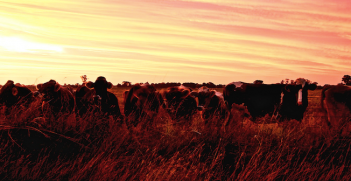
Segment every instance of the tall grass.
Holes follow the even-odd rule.
[[[292,120],[279,123],[254,123],[244,117],[242,112],[235,112],[232,120],[222,120],[214,118],[205,124],[200,115],[195,115],[190,122],[173,121],[162,108],[154,120],[143,120],[135,127],[128,127],[124,121],[101,116],[91,113],[82,118],[73,114],[63,119],[53,120],[42,118],[32,118],[30,112],[11,117],[0,116],[0,177],[4,180],[151,180],[349,180],[351,173],[349,169],[351,159],[350,154],[350,134],[336,134],[323,125],[323,114],[318,108],[318,98],[311,98],[309,107],[302,122]],[[272,119],[268,116],[262,119],[267,121]],[[30,110],[34,110],[37,105],[33,104]],[[118,97],[121,103],[122,98]]]

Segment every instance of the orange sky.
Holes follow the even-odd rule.
[[[351,10],[351,3],[345,0],[326,0],[322,1],[312,0],[234,0],[171,0],[73,0],[1,0],[0,5],[0,85],[10,79],[23,84],[35,84],[54,79],[60,83],[81,83],[79,76],[85,74],[93,81],[99,76],[104,76],[115,85],[123,81],[140,82],[210,82],[226,84],[235,81],[252,82],[258,78],[267,83],[275,83],[286,78],[293,79],[304,77],[321,84],[338,84],[344,74],[351,74]]]

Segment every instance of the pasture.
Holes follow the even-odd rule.
[[[309,91],[309,106],[306,111],[304,119],[300,122],[293,120],[276,123],[267,115],[256,123],[243,116],[241,112],[236,112],[235,117],[231,121],[214,119],[205,125],[200,116],[196,115],[191,122],[175,122],[161,109],[156,119],[152,121],[143,121],[136,127],[128,128],[123,121],[110,119],[95,119],[94,115],[82,118],[76,118],[73,114],[68,118],[54,121],[37,118],[31,120],[31,114],[37,105],[33,105],[32,109],[21,110],[20,114],[12,113],[11,119],[5,117],[2,112],[0,116],[0,179],[5,180],[349,180],[351,173],[350,169],[351,161],[350,149],[351,137],[348,127],[348,122],[337,130],[329,130],[324,123],[325,116],[320,107],[320,98],[321,90]],[[118,97],[120,108],[123,113],[123,103],[122,92],[127,89],[114,87],[111,91]]]

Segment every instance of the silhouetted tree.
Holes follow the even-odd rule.
[[[131,86],[131,82],[127,81],[123,81],[122,84],[123,87],[126,87]]]
[[[215,87],[220,88],[224,88],[226,86],[222,84],[219,84]]]
[[[196,88],[197,84],[195,83],[190,82],[186,82],[182,84],[183,86],[191,88]]]
[[[285,80],[285,84],[289,84],[289,80],[291,79],[286,78]]]
[[[256,80],[252,83],[257,84],[263,84],[263,81],[261,80]]]
[[[86,75],[83,75],[79,77],[82,79],[83,83],[86,83],[88,79]]]
[[[351,76],[349,75],[344,75],[342,79],[343,82],[347,85],[351,85]]]

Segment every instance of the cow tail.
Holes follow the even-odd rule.
[[[231,108],[231,105],[229,105],[228,100],[229,100],[228,95],[228,93],[227,86],[223,89],[222,93],[223,91],[223,96],[224,102],[228,110],[232,109]]]
[[[319,100],[321,100],[320,104],[322,109],[325,110],[324,106],[325,92],[325,91],[329,89],[329,87],[325,87],[327,88],[323,88],[321,94],[321,99]]]

